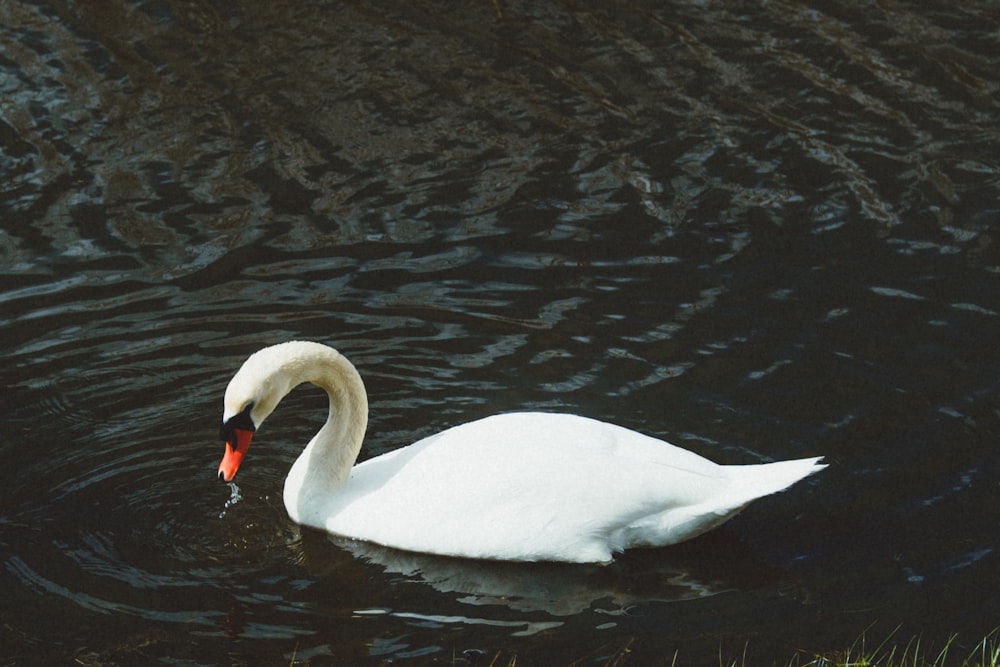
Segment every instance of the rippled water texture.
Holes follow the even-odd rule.
[[[786,662],[799,650],[845,649],[864,631],[939,644],[953,632],[960,648],[1000,624],[997,442],[1000,435],[1000,177],[1000,12],[993,1],[786,2],[464,3],[213,2],[209,0],[0,2],[0,320],[4,425],[0,449],[0,652],[6,664],[339,664],[387,660],[460,664],[477,650],[525,665],[600,662],[628,645],[636,665],[672,656],[696,663],[746,655],[752,663]],[[510,566],[432,559],[339,543],[289,523],[279,495],[286,469],[323,416],[325,396],[302,389],[287,400],[259,435],[234,490],[215,480],[222,391],[243,357],[261,346],[295,337],[333,343],[357,363],[371,394],[372,418],[364,456],[385,452],[458,422],[520,408],[578,412],[662,437],[729,464],[826,454],[830,468],[786,493],[760,502],[717,531],[680,547],[628,554],[609,567]]]

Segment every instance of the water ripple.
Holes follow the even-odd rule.
[[[988,484],[996,425],[1000,188],[996,10],[987,0],[970,0],[959,7],[908,2],[736,5],[695,1],[601,5],[472,3],[457,8],[432,2],[328,7],[278,2],[233,6],[169,1],[127,4],[6,3],[0,11],[4,57],[0,88],[0,287],[4,416],[0,571],[9,600],[0,612],[21,657],[110,664],[261,662],[287,665],[300,641],[316,659],[456,655],[456,647],[508,645],[574,660],[614,639],[637,636],[636,660],[649,662],[707,636],[775,636],[809,646],[821,635],[849,644],[870,620],[892,616],[927,629],[927,605],[943,610],[933,626],[945,637],[981,622],[955,611],[968,598],[985,618],[980,582],[995,577],[995,489]],[[324,413],[322,392],[296,392],[252,455],[239,500],[213,478],[221,450],[215,437],[225,382],[244,357],[265,344],[300,336],[335,344],[357,362],[373,398],[367,455],[387,451],[456,422],[516,408],[567,410],[623,423],[734,463],[826,453],[833,466],[814,484],[762,507],[671,564],[664,553],[636,557],[562,596],[568,606],[527,609],[533,596],[468,589],[490,573],[355,552],[291,525],[280,502],[281,479]],[[625,590],[639,611],[609,619],[600,602]],[[513,570],[510,577],[540,587],[559,573]],[[105,636],[108,620],[127,625],[120,641]],[[784,644],[761,662],[789,659]],[[747,558],[751,573],[729,576]]]

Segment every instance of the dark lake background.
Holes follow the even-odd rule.
[[[1000,467],[996,457],[1000,425],[1000,7],[992,0],[572,2],[322,2],[174,0],[0,3],[0,331],[3,431],[0,441],[0,656],[4,665],[470,663],[477,651],[522,665],[601,664],[627,650],[633,664],[717,664],[720,658],[770,665],[889,636],[939,648],[954,632],[956,657],[1000,624]],[[289,397],[258,437],[234,489],[216,481],[223,389],[242,360],[259,347],[294,338],[328,342],[354,360],[367,384],[373,409],[364,457],[386,452],[456,423],[515,409],[560,410],[613,421],[731,464],[825,455],[831,467],[785,493],[759,502],[719,530],[680,547],[627,554],[610,567],[476,564],[372,550],[297,528],[286,516],[280,493],[284,473],[323,418],[325,395],[304,389]]]

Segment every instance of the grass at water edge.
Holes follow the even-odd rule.
[[[941,648],[926,647],[918,636],[903,644],[893,641],[896,630],[871,649],[864,633],[849,649],[819,654],[801,650],[784,663],[785,667],[1000,667],[1000,627],[990,632],[966,655],[958,654],[955,645],[958,635],[952,635]],[[601,665],[605,667],[620,667],[631,664],[634,638],[607,655],[600,657],[591,655],[566,663],[570,667],[581,667],[585,665]],[[456,657],[452,664],[473,667],[518,667],[518,656],[505,656],[501,651],[494,654],[479,654],[476,658]],[[740,657],[732,659],[719,654],[718,667],[755,667],[755,663],[748,657],[746,648]],[[656,661],[656,664],[677,667],[685,664],[682,656],[675,652]],[[643,659],[643,664],[648,664],[648,657]]]

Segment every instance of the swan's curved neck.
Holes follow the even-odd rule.
[[[339,353],[334,357],[314,366],[315,377],[308,377],[308,381],[326,390],[329,398],[329,410],[327,420],[307,446],[316,449],[315,454],[328,467],[330,476],[339,482],[345,481],[360,451],[366,430],[368,417],[368,405],[366,391],[360,375],[353,365]]]
[[[317,501],[345,483],[360,451],[367,426],[368,404],[365,388],[359,373],[345,357],[330,348],[317,345],[288,369],[296,384],[308,382],[325,389],[329,398],[329,411],[326,423],[313,437],[293,465],[286,479],[284,493],[285,504],[293,518],[301,523],[307,507],[316,507]]]

